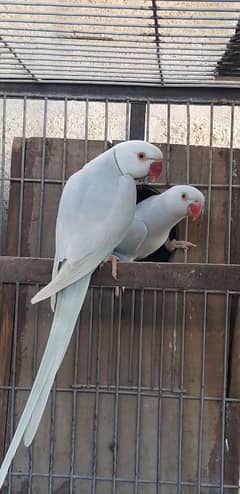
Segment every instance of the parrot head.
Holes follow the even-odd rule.
[[[141,178],[147,176],[151,177],[151,181],[157,181],[161,175],[162,167],[162,162],[163,156],[161,150],[155,146],[145,141],[126,141],[118,144],[113,148],[115,159],[119,168],[124,175],[129,175],[135,178]]]
[[[179,186],[174,186],[170,189],[168,189],[168,199],[176,210],[176,215],[183,217],[190,217],[193,221],[197,220],[204,211],[205,199],[204,195],[196,188],[188,185],[177,185]]]

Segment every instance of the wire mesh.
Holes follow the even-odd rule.
[[[54,100],[48,97],[36,100],[27,95],[22,98],[8,98],[6,94],[0,101],[2,115],[1,130],[2,137],[1,148],[2,160],[0,182],[0,214],[2,229],[0,253],[4,253],[3,241],[10,184],[19,185],[18,232],[18,244],[15,254],[27,256],[31,250],[31,255],[36,257],[53,256],[53,243],[46,249],[41,246],[43,232],[47,231],[44,202],[45,198],[45,189],[61,192],[63,186],[70,173],[74,171],[69,162],[69,156],[72,140],[80,138],[83,143],[82,165],[94,155],[89,148],[90,142],[103,142],[99,146],[99,152],[103,151],[110,143],[130,138],[130,114],[136,103],[129,100],[124,103],[116,103],[109,98],[103,102],[84,100]],[[222,236],[222,244],[219,248],[219,262],[227,263],[234,262],[231,258],[232,248],[231,244],[234,234],[232,227],[236,212],[232,210],[237,200],[239,165],[238,149],[240,142],[239,124],[240,120],[240,107],[229,99],[228,105],[218,106],[214,104],[201,106],[189,102],[178,104],[173,101],[154,103],[148,99],[141,110],[145,124],[141,125],[143,135],[153,142],[160,143],[164,154],[165,167],[162,177],[156,187],[161,190],[179,183],[190,183],[202,190],[206,197],[205,218],[201,230],[205,254],[199,258],[192,253],[185,253],[185,262],[189,259],[204,262],[214,262],[214,255],[209,250],[215,220],[211,204],[218,193],[221,206],[227,212],[217,224],[222,230],[226,229]],[[23,243],[23,210],[26,191],[33,190],[34,183],[39,189],[39,214],[35,247],[30,249]],[[56,146],[62,146],[60,154],[61,165],[58,171],[46,170],[46,161],[50,163],[51,157],[49,153],[50,137],[54,138]],[[30,165],[26,172],[26,156],[34,142],[30,139],[36,135],[40,136],[38,153],[39,167],[36,162],[34,173]],[[20,164],[15,173],[11,172],[11,156],[14,136],[19,136],[19,145],[21,149]],[[185,220],[183,235],[186,239],[190,236],[188,220]],[[203,172],[198,174],[198,166],[203,167]],[[137,127],[141,124],[136,121],[131,123]],[[200,156],[198,150],[199,145],[202,151]],[[218,165],[223,171],[218,173]],[[175,151],[179,145],[179,154]]]
[[[198,85],[219,85],[238,86],[238,63],[235,62],[234,55],[238,47],[238,40],[235,35],[238,31],[240,5],[239,1],[229,1],[225,2],[209,1],[206,9],[206,1],[189,1],[185,2],[154,0],[142,0],[136,3],[117,1],[113,4],[106,2],[74,2],[38,1],[2,0],[0,13],[1,17],[0,55],[1,81],[52,82],[64,82],[119,83],[164,86]],[[219,77],[219,68],[223,59],[227,72],[227,79],[222,69]],[[229,55],[229,48],[233,54],[230,67],[226,53]]]
[[[116,298],[114,289],[91,287],[71,345],[57,377],[45,414],[32,448],[27,452],[22,446],[17,454],[10,473],[6,492],[35,492],[43,493],[72,492],[130,494],[190,491],[204,492],[210,489],[221,491],[239,489],[239,459],[237,446],[240,391],[232,375],[238,375],[235,359],[238,349],[236,324],[232,323],[232,300],[239,297],[239,291],[224,291],[219,284],[215,290],[127,289]],[[64,183],[73,169],[105,149],[110,143],[129,138],[132,133],[134,101],[130,99],[117,103],[110,97],[103,101],[46,97],[35,100],[27,92],[23,98],[13,98],[5,94],[1,100],[2,160],[0,190],[2,236],[1,255],[53,257],[55,211]],[[206,209],[203,221],[198,225],[182,223],[178,233],[196,241],[198,248],[186,256],[178,252],[178,260],[187,263],[195,262],[238,263],[238,223],[240,111],[235,101],[229,100],[227,105],[204,102],[198,105],[187,99],[183,102],[143,99],[137,103],[145,106],[145,122],[138,123],[148,141],[161,143],[166,168],[156,188],[161,191],[174,184],[188,182],[200,188],[206,196]],[[11,284],[9,300],[14,300],[11,373],[11,380],[0,387],[0,391],[8,400],[8,441],[12,435],[39,365],[51,322],[49,303],[29,308],[30,298],[39,286],[18,283],[16,287]],[[11,190],[15,190],[16,245],[6,252],[7,227],[11,200]],[[235,337],[235,346],[229,343]]]
[[[223,473],[229,468],[226,426],[226,414],[235,406],[239,410],[240,397],[226,395],[226,386],[228,369],[229,307],[230,293],[218,294],[206,291],[192,292],[153,291],[136,293],[131,308],[134,312],[133,345],[131,349],[125,345],[130,336],[131,326],[124,316],[124,308],[133,297],[129,289],[116,301],[113,291],[103,288],[91,291],[70,351],[73,358],[70,368],[74,379],[74,384],[64,385],[65,376],[63,371],[54,390],[38,436],[35,441],[31,456],[24,454],[23,448],[15,460],[7,492],[17,492],[20,487],[27,486],[42,492],[57,492],[57,486],[61,485],[65,492],[73,492],[87,480],[85,492],[97,492],[106,488],[106,492],[117,492],[123,490],[139,493],[145,488],[153,492],[194,488],[198,490],[212,488],[221,490],[239,488],[239,483],[227,482]],[[214,355],[211,350],[211,325],[213,321],[210,314],[217,296],[222,305],[221,313],[223,317],[216,344],[221,352]],[[30,387],[16,384],[13,380],[11,384],[19,414]],[[201,317],[198,328],[188,322],[189,304],[198,305]],[[188,375],[188,367],[194,360],[201,378],[193,383],[192,376]],[[90,384],[86,383],[88,361],[85,357],[86,349],[92,354]],[[220,365],[215,388],[211,381],[210,373],[216,365]],[[215,459],[210,470],[206,471],[210,453],[209,448],[214,445]],[[177,327],[178,333],[176,344],[169,347],[177,314]],[[105,357],[111,345],[115,354],[110,367]],[[196,355],[189,352],[193,330],[198,343],[194,345]],[[15,349],[19,343],[19,323],[15,323]],[[92,312],[94,327],[90,339],[87,333]],[[26,289],[29,297],[32,290],[22,286],[17,295],[18,301]],[[131,365],[134,376],[131,385],[127,381]],[[114,318],[112,347],[110,328],[112,316]],[[171,370],[178,387],[171,387]],[[173,352],[178,363],[172,368]],[[174,314],[169,318],[174,299],[175,303]],[[154,360],[154,379],[151,378],[151,369]],[[152,344],[154,326],[156,346]],[[213,423],[218,424],[215,431],[210,428]],[[117,307],[113,313],[112,299]],[[43,328],[38,327],[38,339]],[[152,318],[149,313],[156,307]],[[60,463],[58,455],[61,451],[62,457]],[[14,418],[14,410],[11,406],[11,413]],[[16,362],[17,350],[13,356]],[[43,439],[46,447],[42,449]]]

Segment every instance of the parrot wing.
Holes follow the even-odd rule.
[[[77,184],[69,184],[67,197],[63,195],[60,205],[56,228],[56,244],[57,244],[52,281],[36,294],[32,299],[32,303],[36,303],[48,297],[52,297],[52,303],[54,307],[54,294],[78,280],[94,270],[107,256],[111,254],[114,248],[122,239],[131,221],[133,214],[133,199],[136,192],[134,182],[129,182],[125,176],[119,176],[103,184],[102,195],[96,206],[96,181],[100,190],[102,177],[96,172],[91,181],[81,180],[75,175]],[[60,262],[61,270],[57,271]],[[81,215],[75,212],[81,210]],[[77,188],[77,194],[73,193]]]
[[[121,243],[118,245],[114,252],[114,254],[122,260],[129,261],[133,260],[137,257],[137,253],[139,248],[142,244],[146,238],[148,234],[148,230],[146,225],[141,219],[134,218],[134,219],[129,227],[125,236]]]

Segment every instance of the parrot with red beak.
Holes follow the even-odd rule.
[[[136,202],[136,186],[135,179],[150,175],[152,180],[158,180],[162,167],[162,151],[155,146],[143,141],[128,141],[119,144],[108,150],[90,162],[82,169],[70,177],[64,188],[60,201],[56,225],[56,245],[52,281],[38,292],[32,299],[33,304],[51,296],[54,316],[47,344],[31,391],[9,448],[0,469],[0,489],[3,484],[9,468],[20,442],[23,438],[25,446],[30,446],[37,431],[42,416],[57,372],[60,366],[68,346],[80,311],[85,298],[92,274],[100,263],[108,257],[123,238],[134,217]]]
[[[170,188],[161,194],[154,195],[137,204],[133,221],[129,227],[124,238],[116,248],[113,254],[122,261],[128,262],[143,259],[160,248],[164,243],[169,250],[173,250],[177,248],[187,248],[195,245],[190,242],[186,241],[169,240],[169,234],[171,229],[185,217],[189,217],[194,221],[198,219],[204,210],[205,199],[203,194],[196,188],[189,185],[178,185]]]

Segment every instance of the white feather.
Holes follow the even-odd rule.
[[[134,218],[123,239],[113,252],[121,260],[133,261],[135,259],[142,259],[146,257],[156,250],[167,241],[171,229],[182,219],[187,216],[189,203],[197,201],[201,203],[203,209],[205,199],[203,195],[197,188],[187,185],[179,185],[170,188],[161,194],[151,196],[137,205]]]
[[[0,489],[5,479],[10,464],[23,437],[26,445],[30,445],[38,428],[52,385],[71,338],[77,318],[83,303],[92,273],[99,263],[109,255],[122,239],[133,218],[136,201],[136,189],[134,178],[147,175],[151,162],[162,158],[162,153],[158,148],[142,141],[132,141],[128,143],[122,143],[98,157],[81,170],[70,177],[63,191],[59,206],[56,228],[56,251],[52,277],[52,281],[45,287],[32,299],[33,303],[52,296],[52,308],[55,309],[53,321],[49,337],[35,381],[15,433],[0,470]],[[139,152],[149,156],[144,162],[139,159]]]
[[[39,390],[39,398],[32,412],[31,418],[24,435],[24,442],[25,446],[29,446],[34,438],[36,432],[46,405],[47,400],[55,378],[56,373],[62,361],[68,346],[79,313],[85,298],[91,275],[88,275],[65,289],[57,295],[57,303],[55,313],[55,322],[57,318],[57,325],[53,323],[51,332],[46,349],[51,345],[54,358],[51,362],[46,362],[45,367],[41,372],[44,377],[44,373],[47,369],[48,378],[43,386]],[[36,380],[41,380],[41,376],[36,375]],[[57,331],[57,335],[53,334]]]
[[[29,445],[33,439],[42,416],[43,411],[54,380],[72,335],[78,315],[85,297],[90,280],[91,274],[90,274],[64,290],[58,294],[56,308],[50,333],[46,348],[36,377],[30,394],[11,443],[0,470],[0,486],[2,486],[13,458],[20,443],[26,431],[25,443]],[[41,395],[44,389],[44,400],[41,399]]]

